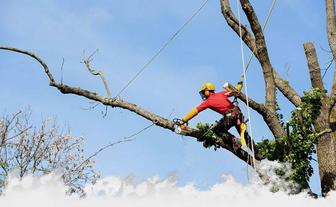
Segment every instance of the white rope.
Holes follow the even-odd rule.
[[[193,13],[177,30],[158,50],[140,69],[127,83],[117,94],[115,97],[115,98],[119,98],[122,93],[129,87],[132,82],[136,80],[151,63],[167,48],[169,44],[173,42],[177,36],[181,33],[183,29],[185,29],[188,24],[198,15],[207,4],[210,1],[208,0],[204,0],[204,1],[199,8],[195,11]]]
[[[239,0],[236,0],[237,4],[237,8],[239,25],[240,44],[241,56],[242,63],[242,67],[244,78],[244,83],[246,98],[246,108],[248,116],[248,120],[249,120],[248,124],[249,128],[250,139],[252,155],[252,167],[256,166],[255,165],[255,160],[253,142],[253,138],[251,122],[252,122],[249,107],[249,103],[248,88],[246,72],[245,68],[245,57],[243,45],[242,34],[241,23],[240,8],[240,4]],[[249,158],[247,164],[250,161]],[[248,164],[247,166],[247,171],[248,169]],[[249,177],[248,175],[248,179],[249,181]],[[249,157],[250,159],[250,156],[248,156]]]
[[[247,105],[246,103],[248,116],[249,122],[249,129],[251,141],[251,150],[253,154],[253,162],[252,166],[255,167],[254,147],[253,143],[253,139],[251,121],[252,123],[250,113],[249,106],[248,89],[247,78],[246,74],[249,66],[250,66],[254,54],[252,51],[248,62],[246,66],[245,65],[245,60],[243,46],[243,41],[241,37],[240,39],[241,54],[243,69],[243,75],[245,90],[247,101]],[[266,19],[262,28],[262,31],[264,31],[269,21],[275,6],[277,0],[273,0]],[[239,0],[237,0],[237,8],[239,24],[239,30],[240,38],[242,35],[241,26],[240,7],[239,8],[240,3]],[[247,172],[248,170],[248,165],[247,167]],[[250,161],[248,158],[248,162]],[[248,174],[248,178],[249,180],[249,176]]]

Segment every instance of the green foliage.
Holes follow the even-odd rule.
[[[203,142],[203,146],[206,148],[209,148],[213,146],[215,150],[216,150],[221,147],[217,144],[219,138],[216,135],[211,129],[211,125],[208,123],[202,124],[204,123],[198,123],[196,127],[200,130],[203,135],[201,138],[197,138],[197,141],[202,142]]]
[[[288,132],[289,136],[277,138],[276,140],[264,140],[258,144],[259,151],[262,156],[270,160],[277,160],[281,162],[288,162],[292,164],[292,174],[290,179],[301,185],[302,188],[307,188],[310,176],[313,174],[313,169],[310,163],[312,159],[312,155],[315,151],[314,147],[318,140],[318,135],[314,130],[312,125],[320,113],[322,95],[319,89],[316,88],[304,93],[304,95],[301,99],[302,103],[298,108],[293,111],[291,118],[288,124],[291,130]],[[282,118],[282,116],[278,116],[278,118]],[[284,123],[283,126],[285,128]]]

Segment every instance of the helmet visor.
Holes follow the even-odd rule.
[[[206,91],[202,90],[200,92],[199,90],[200,97],[201,95],[202,100],[206,100],[208,98],[206,97],[204,92]]]

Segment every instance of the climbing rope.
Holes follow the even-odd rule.
[[[164,51],[167,47],[178,35],[193,19],[197,16],[206,5],[209,1],[210,0],[205,0],[197,10],[189,17],[185,23],[180,26],[180,27],[159,49],[146,63],[143,67],[141,67],[139,71],[135,74],[133,78],[132,77],[128,83],[119,91],[115,97],[116,98],[120,97],[120,96],[130,85],[153,61]]]
[[[254,153],[255,153],[254,149],[253,140],[253,134],[251,121],[251,117],[249,107],[248,85],[247,82],[247,71],[250,65],[254,55],[254,51],[252,52],[248,62],[246,66],[245,63],[245,58],[243,45],[243,41],[240,37],[240,46],[242,63],[243,75],[242,73],[241,81],[244,79],[245,92],[246,96],[246,105],[249,123],[247,124],[249,125],[250,139],[252,155],[252,160],[250,160],[249,161],[250,156],[248,156],[248,162],[252,161],[252,167],[255,168],[255,158]],[[273,0],[266,19],[263,26],[262,30],[264,31],[268,23],[274,9],[275,4],[277,0]],[[241,21],[240,8],[241,5],[239,1],[240,0],[236,0],[238,17],[239,25],[239,35],[242,37]],[[248,164],[247,165],[247,171],[248,169]],[[249,175],[248,178],[249,180]]]
[[[245,59],[243,44],[243,40],[240,37],[240,46],[241,54],[242,66],[244,81],[245,90],[246,98],[246,108],[249,122],[248,122],[250,137],[251,148],[252,154],[252,165],[250,166],[254,167],[255,165],[255,160],[253,142],[253,138],[251,122],[251,117],[249,107],[248,85],[249,84],[247,84]],[[239,34],[242,38],[241,20],[240,9],[240,4],[239,0],[236,0],[237,4],[237,8],[239,27]],[[248,155],[248,159],[247,163],[251,162],[249,161],[251,155]],[[248,170],[248,166],[247,164],[247,168]],[[248,178],[249,180],[249,175]]]

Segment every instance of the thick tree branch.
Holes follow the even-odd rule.
[[[333,59],[336,60],[336,24],[335,9],[335,5],[334,0],[326,0],[326,7],[327,27],[328,41],[333,55]],[[331,100],[332,98],[333,104],[333,106],[336,100],[336,71],[334,71],[334,77],[332,89],[330,95]]]
[[[336,70],[334,73],[334,78],[332,88],[330,95],[331,102],[331,106],[330,110],[333,110],[331,109],[335,106],[336,100]]]
[[[330,111],[335,107],[336,101],[336,72],[335,70],[334,77],[334,78],[331,92],[329,97],[330,101]]]
[[[327,31],[329,44],[332,51],[332,53],[335,60],[336,58],[336,26],[335,9],[335,5],[334,0],[326,0],[326,8],[327,26]]]
[[[228,24],[239,37],[240,35],[239,26],[239,22],[237,18],[234,15],[234,14],[231,9],[229,0],[221,0],[221,10],[223,15],[225,19]],[[242,39],[244,42],[254,54],[256,56],[257,56],[257,52],[254,38],[252,34],[249,31],[247,27],[241,24],[242,38]]]
[[[257,56],[256,56],[260,63],[262,68],[265,82],[266,96],[265,105],[272,113],[276,113],[276,101],[275,86],[275,82],[273,74],[273,68],[270,61],[267,50],[266,42],[264,36],[262,28],[252,6],[248,0],[240,0],[243,10],[245,13],[250,25],[255,37],[255,41],[257,52]]]
[[[276,86],[283,94],[286,97],[296,106],[297,106],[301,103],[301,99],[297,92],[289,85],[288,81],[283,80],[276,71],[277,70],[273,70],[275,81]],[[232,12],[229,5],[229,1],[227,0],[221,0],[222,6],[222,13],[230,27],[239,35],[239,24]],[[257,51],[255,45],[253,36],[249,33],[246,27],[242,26],[243,35],[243,39],[244,43],[248,46],[255,56],[257,56]]]
[[[0,49],[21,53],[29,56],[33,58],[39,62],[43,68],[48,77],[50,82],[50,86],[54,87],[64,94],[72,94],[84,97],[88,99],[96,101],[101,103],[107,106],[116,107],[128,110],[135,113],[140,116],[152,122],[156,125],[169,130],[175,131],[175,127],[173,122],[167,119],[153,113],[145,110],[135,104],[131,103],[125,101],[120,99],[116,99],[109,97],[101,96],[94,92],[77,87],[72,87],[64,84],[60,84],[55,81],[48,67],[41,59],[31,52],[22,50],[15,48],[10,47],[0,46]],[[249,163],[249,158],[247,153],[242,150],[234,150],[232,144],[225,142],[225,140],[217,140],[217,144],[223,148],[229,151],[245,162],[251,165],[253,163]],[[196,129],[192,129],[184,135],[197,138],[202,138],[203,136],[202,132]],[[257,155],[255,159],[260,160],[260,156]]]
[[[313,44],[314,43],[309,42],[308,43],[304,43],[304,47],[305,53],[307,59],[308,67],[310,74],[311,83],[313,88],[319,88],[324,95],[326,95],[325,90],[322,79],[321,74],[321,72],[317,56],[315,48]]]
[[[277,70],[273,70],[274,78],[275,78],[275,82],[276,86],[287,99],[297,107],[298,106],[301,104],[301,98],[297,92],[290,86],[289,82],[281,78],[279,74],[275,71]]]
[[[285,132],[281,126],[281,125],[277,117],[276,113],[271,112],[265,105],[259,103],[248,97],[249,107],[250,107],[257,112],[262,116],[265,122],[275,137],[277,138],[285,136]],[[231,85],[230,90],[232,90],[236,96],[246,104],[247,104],[247,96],[243,93],[239,91],[238,91],[233,87]]]
[[[265,82],[266,96],[265,105],[261,105],[252,101],[250,102],[251,108],[252,108],[262,115],[265,121],[273,133],[276,137],[280,137],[285,135],[284,131],[281,127],[280,123],[276,115],[276,96],[275,91],[276,83],[281,87],[283,92],[286,96],[291,97],[292,102],[298,103],[298,101],[293,99],[297,95],[295,91],[291,88],[287,86],[283,80],[277,75],[277,79],[274,78],[274,71],[269,59],[266,44],[263,33],[263,30],[259,23],[258,19],[249,1],[245,0],[241,0],[241,4],[251,26],[255,39],[253,38],[252,34],[248,31],[246,27],[242,27],[242,39],[245,43],[255,55],[261,65],[264,77]],[[239,36],[239,23],[231,10],[229,0],[221,0],[222,13],[228,24]],[[240,96],[239,98],[244,101],[244,97]]]
[[[273,74],[276,87],[282,92],[284,96],[290,100],[295,106],[297,106],[301,103],[301,99],[297,92],[289,85],[288,81],[282,79],[277,72],[273,68]],[[222,13],[224,17],[228,24],[237,35],[239,36],[239,23],[237,19],[234,15],[230,7],[230,5],[229,0],[221,0],[221,5]],[[242,34],[244,43],[246,44],[256,57],[258,57],[258,53],[256,48],[254,36],[250,33],[246,27],[242,25]]]
[[[73,94],[81,96],[101,103],[108,106],[122,108],[133,112],[152,122],[156,125],[173,131],[175,130],[174,123],[171,121],[155,114],[145,110],[138,106],[132,103],[130,103],[120,99],[114,99],[97,95],[97,94],[80,88],[76,88],[65,85],[59,84],[50,85],[55,87],[60,91],[65,94]],[[222,140],[218,140],[216,144],[227,150],[231,152],[242,160],[248,163],[248,155],[241,150],[235,151],[232,146],[232,145]],[[202,138],[203,134],[199,130],[192,129],[184,135],[196,138]]]

